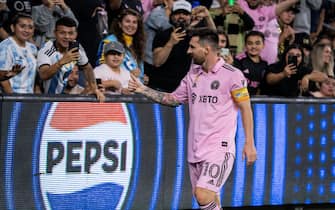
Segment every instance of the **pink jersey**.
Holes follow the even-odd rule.
[[[275,11],[276,5],[266,6],[260,6],[255,9],[250,9],[246,0],[238,0],[241,7],[254,21],[255,26],[254,26],[253,30],[258,31],[264,33],[265,39],[265,47],[262,51],[261,55],[262,59],[266,61],[270,64],[274,63],[277,59],[280,30],[279,24],[277,22],[276,17],[276,13]]]
[[[279,38],[281,31],[279,24],[277,20],[278,19],[272,19],[267,25],[264,33],[265,39],[265,44],[264,48],[261,53],[261,56],[263,60],[267,61],[269,65],[274,63],[277,62],[278,52],[278,48]]]
[[[254,9],[249,8],[248,3],[247,4],[246,0],[238,0],[238,2],[243,10],[254,20],[254,23],[255,25],[253,30],[259,31],[264,33],[266,29],[266,26],[271,20],[276,18],[276,16],[275,9],[276,5],[266,6],[259,6],[258,8]]]
[[[215,153],[229,152],[235,155],[235,137],[237,125],[237,118],[238,108],[234,102],[237,101],[249,100],[249,96],[246,88],[247,84],[246,80],[241,71],[225,63],[221,58],[211,71],[207,73],[203,71],[201,66],[196,65],[192,65],[190,70],[181,82],[180,86],[171,94],[182,103],[189,103],[190,121],[188,135],[188,161],[193,163],[202,161],[209,157]]]

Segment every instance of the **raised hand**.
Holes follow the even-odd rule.
[[[287,64],[289,65],[285,66],[283,73],[284,73],[285,77],[289,78],[293,75],[297,73],[297,67],[293,64]]]
[[[71,49],[65,53],[63,57],[61,58],[59,62],[60,62],[62,66],[63,65],[69,63],[73,61],[75,61],[79,60],[80,56],[80,54],[78,50],[78,48],[74,48],[72,49]]]
[[[139,89],[142,85],[134,75],[130,74],[131,78],[128,83],[128,90],[131,92],[138,92],[139,90]]]
[[[186,35],[186,31],[184,29],[183,31],[181,27],[177,27],[179,28],[175,28],[173,32],[171,34],[169,42],[173,45],[175,45],[179,43],[180,41],[184,39]]]

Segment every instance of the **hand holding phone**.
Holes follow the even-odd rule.
[[[100,91],[104,92],[104,87],[103,87],[101,78],[96,78],[96,83],[97,87]]]
[[[71,42],[69,42],[69,45],[68,50],[70,50],[74,48],[78,48],[73,52],[78,52],[79,50],[79,42],[75,40]]]
[[[96,82],[97,86],[101,85],[102,83],[101,79],[100,78],[96,78]]]
[[[175,24],[175,28],[179,28],[178,33],[180,33],[186,30],[186,27],[185,22],[181,21],[179,21]]]
[[[220,51],[220,56],[222,57],[227,56],[231,53],[230,52],[229,48],[221,48]]]
[[[298,65],[297,56],[295,56],[289,55],[288,58],[288,62],[286,63],[291,64],[293,64],[296,68]]]

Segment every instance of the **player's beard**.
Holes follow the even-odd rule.
[[[198,65],[202,65],[205,61],[206,60],[205,57],[199,57],[201,56],[197,57],[193,57],[193,63]]]

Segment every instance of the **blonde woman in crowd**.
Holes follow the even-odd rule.
[[[312,68],[313,70],[311,74],[305,76],[302,81],[301,87],[303,91],[316,91],[317,89],[316,84],[312,82],[310,84],[310,80],[312,80],[316,82],[320,82],[324,81],[329,77],[334,77],[334,56],[330,45],[318,44],[314,46],[313,47],[313,51],[312,49],[311,56]]]

